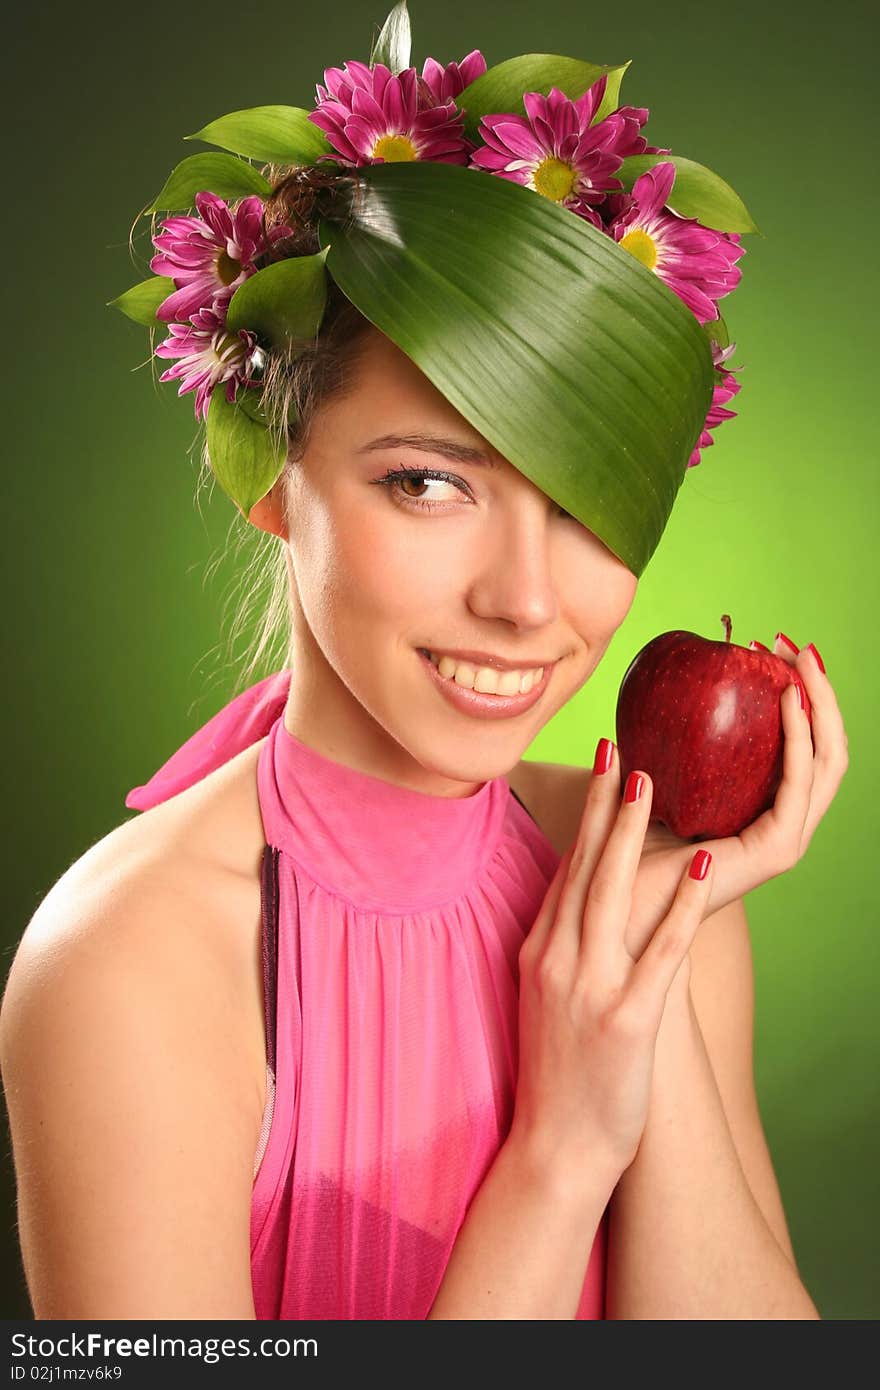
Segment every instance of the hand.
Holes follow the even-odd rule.
[[[652,1081],[655,1044],[669,990],[705,913],[712,883],[712,864],[703,881],[689,877],[687,870],[701,850],[690,850],[673,893],[673,901],[635,962],[625,943],[635,882],[650,813],[652,785],[645,775],[640,799],[621,802],[619,757],[615,748],[608,772],[591,778],[577,838],[561,859],[533,927],[520,948],[519,1063],[511,1141],[523,1147],[544,1172],[553,1168],[569,1181],[574,1173],[601,1173],[614,1184],[634,1158],[646,1121]]]
[[[806,647],[797,650],[779,635],[772,651],[794,666],[804,685],[812,707],[812,739],[809,720],[801,710],[794,685],[784,689],[781,699],[784,739],[782,781],[772,807],[735,836],[698,842],[713,854],[713,880],[706,916],[797,864],[807,850],[813,834],[835,796],[848,765],[848,741],[840,710],[830,682]],[[660,823],[652,823],[646,836],[645,849],[633,895],[633,907],[627,945],[636,958],[672,901],[682,865],[690,859],[696,842],[682,840]]]

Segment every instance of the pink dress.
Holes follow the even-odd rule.
[[[457,1233],[511,1123],[517,1073],[518,949],[536,916],[560,857],[501,775],[467,798],[444,798],[401,787],[336,762],[291,735],[282,722],[290,675],[284,670],[241,693],[177,750],[146,784],[129,792],[125,806],[143,810],[174,795],[267,734],[258,758],[258,794],[266,841],[262,867],[262,950],[267,1048],[267,1102],[254,1165],[250,1239],[253,1292],[257,1319],[426,1319],[438,1291]],[[591,1248],[584,1250],[585,1276],[577,1318],[603,1319],[608,1209]]]

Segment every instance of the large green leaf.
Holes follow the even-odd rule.
[[[253,410],[244,408],[237,402],[231,403],[226,400],[224,385],[218,384],[212,392],[207,419],[207,444],[212,469],[220,485],[247,518],[253,505],[267,493],[281,473],[286,455],[286,442],[278,440],[272,432],[255,418]]]
[[[599,65],[561,55],[540,53],[521,55],[504,61],[490,68],[471,83],[455,99],[455,105],[465,110],[465,132],[471,140],[479,140],[479,117],[488,114],[508,113],[525,114],[523,93],[535,91],[546,96],[554,85],[573,101],[578,98],[605,73],[608,77],[604,97],[594,118],[593,125],[618,106],[620,83],[629,63],[618,66]]]
[[[186,136],[186,140],[198,140],[217,145],[236,154],[263,161],[295,165],[312,164],[322,155],[333,152],[324,132],[308,119],[306,109],[280,105],[270,105],[235,111],[215,120],[193,135]]]
[[[116,307],[134,321],[149,327],[157,327],[156,311],[161,303],[174,291],[174,283],[171,278],[154,275],[144,281],[140,282],[119,296],[108,302],[108,306]]]
[[[642,573],[662,534],[711,401],[713,376],[709,343],[694,315],[661,280],[584,219],[532,191],[482,171],[436,162],[365,165],[348,184],[349,198],[319,225],[320,245],[328,247],[327,270],[360,311],[416,363],[434,385],[510,463],[593,532],[638,576]]]
[[[411,29],[406,0],[401,0],[388,15],[376,40],[371,49],[369,61],[370,67],[380,62],[387,66],[393,74],[398,74],[410,66],[411,40]]]
[[[317,254],[288,258],[271,264],[245,280],[230,299],[227,315],[227,326],[232,333],[245,328],[262,335],[274,345],[300,340],[314,339],[324,314],[327,291],[327,277],[324,265],[327,253],[325,249]]]
[[[622,182],[626,191],[630,191],[639,176],[659,162],[673,162],[676,172],[667,205],[681,216],[695,218],[708,228],[729,232],[749,233],[758,230],[743,202],[729,184],[707,167],[678,155],[639,155],[626,158],[616,175]]]
[[[236,199],[255,194],[265,198],[271,190],[270,184],[259,171],[243,160],[229,154],[205,152],[188,157],[179,163],[169,176],[163,188],[147,211],[179,211],[193,208],[196,194],[201,191],[209,191],[224,199]]]

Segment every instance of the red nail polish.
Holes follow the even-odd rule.
[[[799,702],[802,710],[806,710],[806,692],[803,683],[799,677],[794,676],[792,682],[796,688]]]
[[[636,771],[632,771],[628,776],[625,789],[625,801],[631,803],[640,798],[644,784],[644,776],[640,773]]]
[[[613,742],[606,738],[601,738],[598,743],[594,759],[593,772],[598,775],[607,773],[611,766],[613,754],[614,746]]]
[[[755,639],[753,639],[749,644],[749,648],[753,650],[759,650],[765,652],[770,652],[771,649]]]
[[[777,632],[775,640],[778,641],[782,641],[791,650],[794,655],[797,655],[799,650],[795,643],[785,634],[782,632]]]
[[[701,880],[705,879],[712,857],[711,853],[706,850],[700,850],[695,855],[692,861],[689,871],[689,876],[697,880]]]
[[[825,674],[825,665],[818,651],[812,642],[805,648],[811,652],[822,673]]]

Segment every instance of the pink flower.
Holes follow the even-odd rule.
[[[604,74],[575,102],[554,86],[546,97],[536,92],[524,93],[525,116],[513,114],[488,115],[481,118],[479,130],[485,142],[471,157],[471,167],[485,170],[521,184],[565,206],[599,228],[604,228],[596,209],[609,190],[622,188],[620,181],[613,176],[627,155],[644,152],[647,144],[638,132],[648,113],[644,108],[625,107],[590,125],[604,95],[608,78]]]
[[[460,63],[452,62],[444,67],[430,57],[425,60],[422,71],[422,80],[427,84],[437,103],[442,103],[456,97],[472,82],[487,70],[485,58],[479,50],[472,50]]]
[[[713,362],[717,372],[722,372],[721,381],[716,381],[713,391],[713,399],[702,432],[688,462],[688,467],[697,466],[701,461],[700,450],[712,445],[714,441],[709,431],[718,426],[722,421],[735,417],[736,413],[723,407],[740,391],[741,385],[734,377],[732,373],[734,369],[722,371],[723,365],[735,350],[735,342],[722,350],[718,344],[712,341]]]
[[[201,309],[226,304],[240,284],[257,270],[255,262],[279,236],[290,235],[290,228],[275,227],[267,237],[263,229],[263,202],[255,195],[244,198],[234,210],[213,193],[202,191],[194,197],[199,216],[177,216],[162,221],[160,234],[152,239],[159,252],[149,264],[156,274],[171,277],[176,290],[164,300],[157,311],[157,317],[164,322],[185,320]]]
[[[217,384],[226,383],[226,400],[233,402],[238,385],[249,382],[253,374],[261,364],[262,352],[253,333],[242,329],[236,334],[227,331],[224,316],[213,308],[202,308],[193,314],[189,323],[171,323],[170,328],[171,335],[155,349],[156,356],[181,359],[159,377],[160,382],[181,379],[178,395],[196,390],[195,413],[197,419],[207,417],[211,393]]]
[[[695,219],[682,217],[665,206],[675,178],[675,165],[670,161],[662,161],[638,177],[626,202],[611,200],[617,212],[606,229],[615,241],[656,274],[687,304],[701,324],[719,318],[717,300],[735,289],[741,278],[741,272],[735,263],[744,253],[738,233],[726,233],[706,228]]]
[[[386,65],[379,63],[372,67],[353,59],[342,68],[327,68],[324,74],[326,87],[316,83],[317,105],[308,118],[326,132],[329,141],[346,162],[358,166],[375,163],[424,160],[466,165],[470,146],[464,134],[462,115],[451,100],[438,103],[431,85],[437,78],[432,69],[431,82],[419,77],[413,66],[394,76]],[[450,75],[446,79],[451,86],[456,79]],[[319,162],[334,156],[319,156]],[[462,70],[473,56],[462,63]]]

